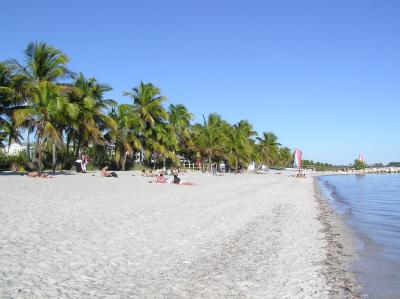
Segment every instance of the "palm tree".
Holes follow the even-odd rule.
[[[6,137],[8,146],[7,154],[9,154],[11,144],[14,143],[22,144],[21,143],[21,141],[23,138],[13,119],[11,119],[11,121],[6,123],[4,127],[4,137]]]
[[[115,110],[114,108],[110,114],[110,116],[115,120],[116,126],[106,134],[106,138],[115,145],[115,159],[117,166],[124,170],[128,155],[133,155],[134,150],[141,150],[141,143],[139,138],[140,126],[143,124],[140,120],[138,115],[132,110],[130,105],[119,105]]]
[[[15,121],[13,118],[15,111],[25,107],[23,101],[25,90],[25,81],[23,76],[13,74],[11,65],[7,63],[0,63],[0,146],[3,140],[8,140],[8,146],[12,142],[20,142],[21,134],[15,125]]]
[[[141,82],[138,86],[129,91],[124,92],[124,96],[130,96],[133,101],[133,107],[139,114],[146,125],[146,127],[154,127],[156,123],[161,122],[168,119],[168,115],[164,108],[163,109],[162,104],[166,99],[166,97],[162,96],[159,88],[155,86],[150,83],[145,83]]]
[[[249,164],[252,160],[254,156],[254,142],[252,138],[258,134],[253,130],[252,125],[247,121],[243,120],[231,127],[228,134],[228,148],[229,150],[227,155],[229,163],[236,166],[236,170],[238,170],[239,163],[242,164]]]
[[[54,83],[58,80],[73,74],[65,67],[69,60],[67,56],[61,51],[43,42],[30,42],[24,52],[25,59],[26,63],[24,65],[15,60],[10,61],[9,64],[15,69],[17,74],[26,81],[24,89],[29,91],[24,98],[27,109],[18,115],[25,115],[26,121],[22,122],[20,118],[18,122],[21,126],[25,124],[28,126],[28,138],[33,129],[40,127],[37,122],[38,110],[31,107],[41,102],[48,102],[49,98],[59,98],[54,94],[59,93],[58,89],[45,82]],[[35,158],[41,158],[42,154],[37,151],[42,150],[42,144],[36,143]],[[35,131],[36,136],[36,140],[41,142],[43,138],[43,132],[39,132]],[[26,115],[26,111],[35,111],[35,116]],[[38,95],[43,96],[47,99],[39,102]],[[36,165],[42,167],[42,161],[34,161]],[[47,90],[51,92],[51,96],[46,94]],[[62,140],[60,135],[58,140]]]
[[[195,149],[202,153],[207,160],[210,165],[213,159],[217,155],[223,156],[225,148],[226,135],[226,131],[229,126],[226,122],[221,119],[220,115],[213,113],[208,116],[207,121],[203,115],[204,124],[196,124],[193,129],[193,137],[195,141]]]
[[[95,78],[86,79],[81,72],[75,79],[74,83],[68,87],[66,92],[69,100],[69,102],[76,104],[78,108],[78,116],[69,122],[65,129],[67,133],[67,151],[71,140],[74,140],[74,147],[75,155],[79,155],[80,151],[82,147],[87,147],[89,143],[100,144],[106,144],[103,132],[109,129],[114,129],[116,125],[115,120],[110,116],[106,114],[108,110],[116,105],[116,101],[109,99],[104,99],[104,93],[111,90],[111,87],[105,84],[99,84]]]
[[[164,123],[168,118],[168,114],[162,105],[162,104],[166,99],[166,97],[162,96],[159,88],[150,83],[145,83],[141,82],[137,87],[133,88],[129,91],[124,92],[123,96],[130,96],[133,102],[132,109],[138,113],[143,124],[143,130],[141,134],[141,140],[143,148],[145,152],[145,156],[148,160],[152,155],[152,148],[154,151],[154,130],[157,124]]]
[[[293,155],[291,150],[287,147],[282,147],[280,148],[279,149],[279,166],[284,167],[288,167],[293,161]]]
[[[8,69],[5,63],[0,63],[0,145],[2,145],[2,141],[7,138],[7,129],[6,129],[9,125],[10,115],[12,110],[13,102],[14,97],[15,99],[16,93],[12,86],[12,78],[10,69]]]
[[[277,136],[274,133],[270,132],[263,132],[262,138],[257,137],[258,142],[258,148],[262,162],[269,166],[275,166],[273,165],[277,162],[278,156],[278,152],[280,144],[277,140],[278,140]]]
[[[43,81],[55,82],[59,79],[72,74],[66,67],[66,65],[69,61],[68,57],[61,51],[43,42],[30,42],[24,52],[26,63],[24,66],[14,59],[12,62],[16,67],[18,72],[29,78],[33,84],[37,84]]]
[[[165,167],[166,159],[170,159],[174,161],[176,160],[175,152],[178,148],[178,142],[177,137],[172,129],[172,125],[163,123],[159,123],[154,127],[153,134],[150,139],[149,137],[148,144],[149,148],[152,153],[152,157],[154,161],[153,167],[155,168],[158,161],[162,160]]]
[[[46,141],[57,143],[61,142],[62,136],[56,126],[56,120],[59,119],[60,115],[67,115],[71,118],[77,117],[77,110],[75,105],[69,102],[61,94],[61,87],[52,83],[47,81],[43,81],[31,87],[31,96],[29,104],[26,107],[15,112],[16,125],[19,126],[25,122],[26,118],[30,117],[30,122],[35,130],[36,134],[35,166],[41,170],[43,167],[43,161],[42,152],[43,146]]]
[[[189,148],[187,147],[191,145],[191,139],[190,122],[193,118],[193,114],[189,112],[185,106],[181,104],[176,105],[170,104],[168,108],[169,122],[171,128],[177,139],[179,146],[179,150],[185,151]]]

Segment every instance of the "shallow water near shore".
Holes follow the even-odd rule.
[[[317,178],[322,193],[339,214],[343,215],[346,222],[354,231],[357,238],[357,251],[360,257],[353,265],[353,269],[357,274],[359,280],[364,287],[361,291],[365,298],[389,299],[394,298],[400,298],[400,179],[400,175],[380,174],[370,175],[350,175],[324,176]]]

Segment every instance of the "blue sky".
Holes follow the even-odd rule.
[[[257,132],[272,131],[278,135],[281,143],[291,148],[298,147],[302,149],[304,158],[328,162],[349,164],[362,152],[369,163],[400,161],[399,115],[400,107],[400,1],[339,0],[333,1],[233,1],[76,1],[33,1],[3,0],[1,4],[3,31],[0,46],[0,60],[11,58],[22,59],[22,52],[29,41],[44,41],[64,51],[70,58],[70,69],[83,72],[87,76],[94,76],[101,82],[110,84],[115,90],[109,95],[121,103],[130,101],[121,94],[142,80],[160,87],[171,103],[184,103],[201,121],[201,115],[216,111],[231,123],[246,119],[253,123]]]

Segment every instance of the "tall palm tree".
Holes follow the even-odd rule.
[[[169,122],[171,128],[177,139],[179,146],[179,151],[184,151],[188,149],[188,146],[192,145],[191,140],[190,122],[193,118],[193,114],[189,112],[185,106],[181,104],[176,105],[170,104],[168,108]]]
[[[249,164],[254,156],[254,141],[252,138],[257,135],[252,126],[248,121],[243,120],[238,123],[232,126],[228,131],[227,138],[228,138],[227,147],[227,156],[228,160],[231,165],[235,165],[237,171],[239,164]]]
[[[12,62],[16,67],[18,72],[29,78],[33,84],[45,81],[55,82],[59,79],[72,74],[66,67],[66,66],[69,61],[68,57],[61,51],[43,42],[30,42],[24,52],[26,63],[23,65],[14,59]]]
[[[162,160],[165,167],[166,159],[170,159],[174,161],[176,160],[175,152],[178,148],[178,141],[176,136],[170,124],[159,123],[154,127],[153,134],[150,139],[149,137],[148,144],[149,148],[152,153],[152,157],[154,161],[153,167],[155,168],[158,161]]]
[[[37,114],[33,116],[27,115],[24,113],[27,111],[34,111],[36,110],[31,108],[38,103],[38,95],[42,93],[45,98],[50,97],[58,97],[53,95],[46,95],[46,90],[54,93],[55,89],[50,85],[45,83],[55,83],[60,79],[70,76],[72,74],[66,67],[69,60],[67,56],[62,51],[42,42],[30,42],[24,52],[25,60],[25,64],[21,64],[16,59],[9,62],[19,76],[26,79],[26,85],[24,89],[29,91],[25,96],[26,106],[30,108],[24,110],[26,111],[18,114],[25,115],[26,119],[25,122],[20,122],[20,126],[28,124],[28,141],[29,139],[29,134],[37,127]],[[42,154],[37,152],[42,149],[42,144],[36,143],[35,158],[41,158]],[[43,133],[35,131],[37,142],[41,142],[43,138],[39,135]],[[42,161],[35,161],[35,165],[42,167]],[[62,140],[61,136],[58,140]],[[28,152],[30,151],[28,147]]]
[[[279,166],[284,167],[288,167],[293,161],[293,155],[291,150],[287,147],[282,147],[280,148],[279,149]]]
[[[29,104],[26,107],[15,112],[16,125],[18,126],[24,123],[27,117],[29,117],[31,124],[35,130],[36,134],[35,166],[43,170],[43,146],[46,141],[57,143],[61,142],[62,136],[56,126],[56,120],[59,119],[60,115],[69,115],[70,119],[77,116],[77,109],[75,105],[67,101],[66,98],[61,95],[61,87],[52,83],[47,81],[43,81],[31,87],[31,96]]]
[[[168,114],[162,105],[165,100],[166,102],[166,97],[162,96],[159,88],[150,83],[140,82],[139,86],[133,88],[129,91],[124,92],[123,96],[130,96],[133,102],[132,109],[137,112],[143,123],[143,130],[141,134],[141,140],[146,159],[150,159],[152,155],[152,150],[154,150],[154,131],[157,124],[164,123],[168,118]]]
[[[168,119],[168,115],[162,105],[163,102],[166,101],[166,97],[161,95],[161,92],[159,88],[150,83],[145,83],[141,82],[138,86],[129,91],[124,92],[124,96],[130,96],[133,101],[133,107],[139,114],[146,125],[146,127],[154,127],[157,122],[162,122],[167,119]]]
[[[103,132],[109,129],[114,129],[116,125],[115,120],[106,113],[112,107],[116,105],[116,101],[109,99],[104,99],[104,94],[112,88],[105,84],[99,84],[95,78],[86,79],[81,72],[75,79],[73,84],[67,88],[67,95],[70,102],[76,104],[78,108],[78,115],[75,119],[70,121],[69,125],[65,129],[67,133],[67,151],[69,148],[70,141],[73,140],[75,145],[75,155],[79,155],[82,147],[87,147],[88,143],[101,144],[106,143]]]
[[[19,130],[19,128],[15,127],[15,122],[13,118],[15,111],[25,107],[24,102],[24,95],[26,91],[25,86],[25,80],[23,76],[13,74],[12,64],[0,62],[0,146],[3,140],[8,140],[9,146],[11,141],[18,142],[21,137]]]
[[[125,170],[125,166],[128,156],[132,156],[135,150],[140,150],[142,146],[139,137],[140,127],[142,124],[137,113],[131,109],[131,105],[119,105],[115,110],[115,107],[109,115],[115,120],[116,126],[106,134],[106,138],[115,145],[115,159],[117,166],[124,170]]]
[[[278,158],[278,154],[279,146],[282,144],[278,143],[278,138],[274,133],[270,132],[263,132],[262,138],[258,137],[257,136],[258,144],[258,148],[262,162],[269,166],[274,166],[276,163]]]
[[[0,145],[2,145],[2,141],[7,138],[7,129],[6,129],[9,125],[10,115],[12,110],[13,102],[14,97],[15,99],[16,93],[12,86],[12,78],[10,69],[8,69],[5,63],[0,63]]]
[[[207,119],[203,116],[204,124],[195,124],[193,132],[193,137],[195,141],[195,147],[207,160],[209,165],[217,154],[221,156],[224,154],[226,138],[226,131],[229,126],[226,122],[221,119],[220,115],[214,113],[209,115]]]

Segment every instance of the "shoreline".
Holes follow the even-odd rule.
[[[343,217],[336,212],[330,205],[328,201],[322,194],[317,181],[318,175],[313,178],[314,195],[318,205],[319,214],[318,219],[323,227],[324,238],[328,245],[326,247],[326,257],[323,263],[325,267],[322,268],[323,275],[326,277],[327,284],[331,287],[330,294],[332,299],[351,298],[362,298],[361,292],[362,286],[358,280],[356,274],[352,269],[352,264],[359,259],[356,248],[356,237],[354,232],[347,226]]]

